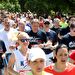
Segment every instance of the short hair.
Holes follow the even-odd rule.
[[[33,19],[31,22],[31,24],[36,23],[40,24],[39,23],[39,20],[37,19]]]
[[[29,35],[25,32],[19,32],[17,36],[18,39],[20,39],[24,36],[29,39]]]

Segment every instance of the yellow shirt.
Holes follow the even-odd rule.
[[[42,73],[42,75],[53,75],[53,74],[45,72],[44,70]],[[29,72],[27,72],[26,75],[33,75],[31,71]]]

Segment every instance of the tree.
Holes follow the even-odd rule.
[[[21,11],[20,6],[18,2],[18,0],[2,0],[2,2],[0,4],[1,8],[0,6],[0,9],[4,9],[9,11],[12,12],[20,12]]]
[[[43,14],[46,13],[46,14],[50,14],[50,11],[52,10],[56,12],[59,11],[63,13],[68,13],[69,11],[70,13],[74,13],[75,12],[75,0],[0,0],[0,2],[2,2],[2,3],[0,3],[0,4],[3,4],[4,5],[3,2],[7,2],[5,4],[10,6],[10,8],[12,8],[12,9],[10,9],[11,10],[13,11],[14,10],[16,12],[16,11],[20,11],[21,10],[22,12],[27,12],[29,9],[31,12],[35,12],[38,13],[39,15],[42,15]],[[9,8],[6,8],[6,6],[4,6],[4,8],[9,9]],[[0,5],[1,7],[0,8],[2,7],[2,5]],[[11,6],[10,5],[11,5]],[[13,8],[14,7],[14,8]],[[12,10],[13,9],[13,10]]]

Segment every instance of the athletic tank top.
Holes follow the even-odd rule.
[[[14,53],[16,61],[15,62],[14,66],[14,70],[18,72],[28,70],[30,70],[30,68],[27,63],[26,56],[22,55],[22,53],[18,50],[16,50],[12,53]]]

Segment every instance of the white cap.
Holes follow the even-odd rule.
[[[41,48],[35,47],[37,48],[31,48],[29,52],[28,60],[34,61],[39,58],[41,58],[45,60],[46,62],[46,56],[44,52]]]

